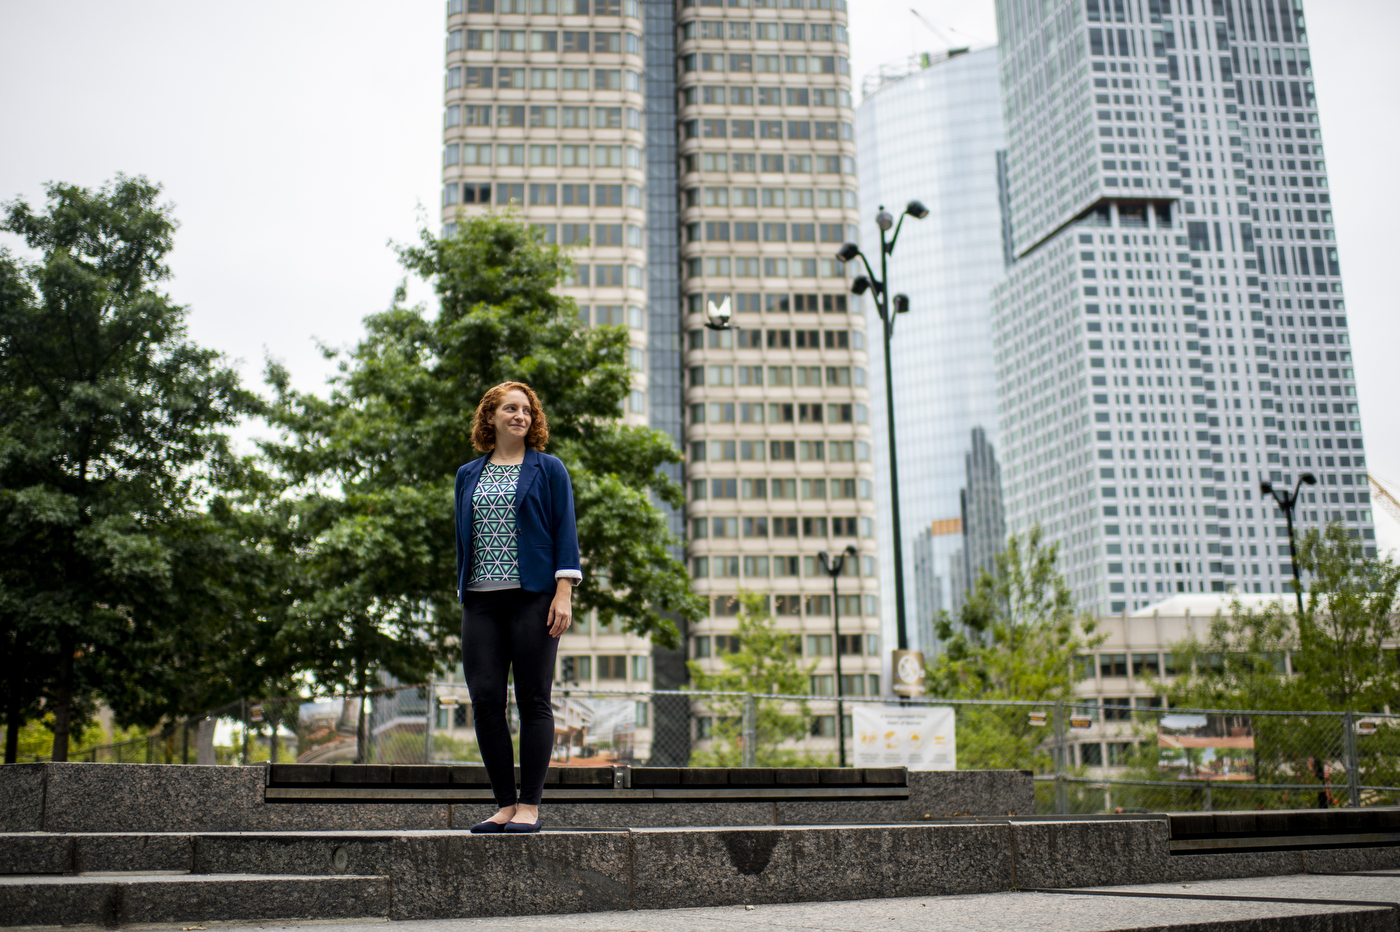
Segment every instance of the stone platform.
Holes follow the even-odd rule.
[[[1197,883],[1206,880],[1315,872],[1330,873],[1400,869],[1400,848],[1328,835],[1289,850],[1172,854],[1171,817],[1061,820],[986,817],[925,824],[656,828],[598,831],[558,830],[531,836],[484,836],[454,831],[181,833],[0,833],[0,926],[355,918],[407,920],[586,913],[902,897],[932,897],[1144,883]]]
[[[1275,875],[1400,870],[1400,809],[1069,817],[993,814],[897,819],[938,785],[909,775],[906,797],[763,801],[548,802],[543,810],[547,831],[531,836],[475,835],[451,827],[455,808],[462,824],[490,810],[489,803],[275,802],[264,768],[59,764],[0,767],[0,926],[355,919],[432,920],[487,917],[617,913],[621,911],[962,896],[1135,884],[1184,884]],[[641,811],[682,824],[583,829],[567,825],[567,817],[607,810],[613,819]],[[1374,924],[1372,912],[1364,911],[1305,928],[1400,928]],[[846,806],[884,807],[880,821],[852,819]],[[751,793],[765,774],[741,774],[742,787],[725,775],[723,786]],[[776,824],[804,807],[816,807],[823,820]],[[997,775],[969,774],[961,788],[996,785]],[[704,815],[754,819],[754,823],[707,824]],[[806,790],[833,786],[819,779]],[[440,824],[404,825],[415,818]]]
[[[1382,872],[1348,876],[1293,875],[1200,883],[975,894],[937,898],[919,897],[631,911],[560,915],[415,921],[403,932],[634,932],[799,932],[879,929],[883,932],[929,932],[936,929],[969,932],[1316,932],[1393,932],[1397,928],[1395,898],[1400,875]],[[382,932],[383,922],[317,922],[315,932]],[[249,932],[297,928],[296,924],[227,925],[221,932]]]
[[[55,763],[0,766],[0,832],[182,832],[454,829],[468,827],[494,811],[483,767],[343,765],[214,766]],[[585,828],[905,822],[968,815],[1031,814],[1034,810],[1033,781],[1028,771],[905,772],[901,769],[551,768],[545,794],[552,826]]]

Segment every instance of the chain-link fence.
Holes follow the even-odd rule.
[[[1095,701],[1055,703],[957,701],[670,691],[614,691],[555,687],[555,764],[561,766],[615,765],[781,767],[859,765],[884,738],[879,725],[885,713],[937,708],[949,709],[946,733],[911,737],[936,752],[925,761],[943,769],[1020,769],[1034,772],[1038,813],[1071,813],[1309,808],[1400,804],[1400,716],[1379,714],[1173,709]],[[94,748],[80,759],[101,762],[247,764],[265,761],[336,763],[479,762],[472,707],[465,683],[441,682],[325,697],[264,699],[233,704],[165,727],[145,738]],[[512,703],[509,713],[512,732],[518,732],[519,718]]]

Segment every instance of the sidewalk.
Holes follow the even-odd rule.
[[[395,932],[809,932],[911,932],[1016,930],[1020,932],[1116,932],[1179,929],[1195,932],[1313,932],[1397,932],[1400,928],[1400,871],[1350,875],[1298,875],[1171,884],[1091,888],[1058,892],[1032,891],[978,895],[889,899],[479,919],[434,920],[393,923]],[[385,932],[385,921],[253,925],[210,923],[208,928],[227,932],[306,929],[310,932]],[[147,929],[177,929],[181,926],[130,926]]]

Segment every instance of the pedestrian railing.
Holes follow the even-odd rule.
[[[839,766],[873,762],[872,745],[884,740],[869,725],[883,711],[947,708],[952,727],[936,761],[926,754],[922,765],[966,770],[1015,769],[1033,772],[1038,813],[1148,812],[1377,806],[1400,804],[1400,716],[1343,712],[1153,708],[1101,705],[1095,701],[1026,702],[777,695],[665,690],[609,690],[555,686],[554,764],[565,766],[633,765],[760,767]],[[470,697],[464,684],[438,682],[319,697],[286,697],[243,701],[167,725],[144,738],[93,748],[74,758],[96,762],[182,764],[479,762]],[[518,731],[519,717],[511,704],[511,730]],[[892,760],[882,747],[881,766]]]

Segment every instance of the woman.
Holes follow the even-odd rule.
[[[572,625],[571,590],[582,578],[570,478],[561,460],[542,452],[549,438],[546,418],[535,393],[522,382],[506,382],[489,389],[477,407],[471,443],[485,455],[461,467],[456,475],[455,504],[459,601],[463,604],[462,636],[463,664],[474,712],[477,740],[499,811],[470,830],[475,833],[531,833],[542,829],[539,807],[554,740],[551,693],[558,639]],[[507,680],[512,667],[520,723],[520,790],[517,798],[511,738],[507,718]]]

